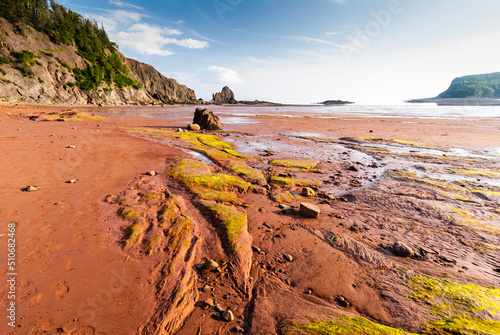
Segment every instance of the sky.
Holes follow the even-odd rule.
[[[363,104],[389,104],[400,103],[406,99],[432,97],[446,90],[453,78],[464,75],[495,72],[500,72],[500,0],[225,0],[59,0],[60,4],[103,25],[112,41],[116,42],[124,55],[152,65],[165,76],[170,77],[195,90],[197,97],[208,100],[226,84],[234,91],[237,100],[263,100],[286,103],[314,103],[334,99],[347,100]]]

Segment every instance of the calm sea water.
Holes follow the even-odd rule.
[[[456,118],[500,118],[500,106],[437,106],[433,104],[411,104],[389,105],[355,105],[329,106],[314,105],[267,107],[243,106],[206,106],[224,118],[223,122],[228,123],[250,122],[240,118],[258,115],[277,116],[300,117],[327,118],[338,116],[382,117],[441,118],[445,119]],[[117,107],[106,110],[106,114],[152,117],[164,117],[191,118],[196,106],[167,106],[163,107],[142,107],[121,109]],[[104,110],[95,110],[101,114]]]

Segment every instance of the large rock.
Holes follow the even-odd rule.
[[[313,204],[307,203],[301,203],[300,206],[299,213],[307,217],[313,218],[317,218],[319,216],[320,212],[320,208],[317,206]]]
[[[195,115],[194,114],[193,124],[197,124],[199,125],[201,129],[208,130],[220,130],[221,128],[221,124],[219,118],[211,111],[207,109],[196,108]]]
[[[213,95],[213,100],[215,103],[219,103],[224,104],[224,103],[229,104],[234,104],[238,102],[235,100],[235,96],[232,90],[227,86],[225,86],[222,90],[221,92],[215,93]]]

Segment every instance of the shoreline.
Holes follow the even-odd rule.
[[[302,186],[274,186],[269,194],[257,183],[253,192],[226,190],[244,201],[231,204],[246,216],[245,253],[230,253],[216,220],[201,209],[199,200],[183,183],[164,172],[175,166],[176,158],[193,159],[188,150],[193,150],[211,160],[215,172],[238,176],[230,168],[233,163],[213,147],[196,146],[174,131],[186,126],[184,118],[155,118],[108,116],[97,111],[104,119],[60,122],[29,121],[27,115],[76,108],[36,106],[0,107],[1,141],[2,171],[0,212],[10,221],[18,223],[18,260],[24,271],[19,277],[19,331],[30,334],[40,330],[116,334],[153,333],[153,324],[178,328],[178,335],[230,330],[239,327],[249,334],[276,331],[280,319],[291,325],[307,323],[312,319],[345,315],[415,332],[432,316],[425,302],[409,299],[409,283],[421,276],[486,286],[496,286],[499,250],[491,247],[500,243],[496,221],[500,189],[489,181],[498,181],[499,160],[467,157],[469,153],[497,147],[500,142],[500,119],[445,119],[345,117],[337,119],[311,119],[240,116],[260,122],[227,124],[216,134],[244,155],[235,161],[261,172],[269,182],[277,174],[321,182],[314,198],[301,197]],[[163,231],[155,222],[171,196],[175,198],[175,209],[193,222],[183,238],[189,246],[170,251],[175,225]],[[401,239],[421,255],[421,259],[398,257],[392,253],[392,244]],[[321,208],[319,219],[308,219],[296,213],[301,202],[310,202]],[[235,321],[223,322],[209,304],[211,298],[233,312]],[[316,162],[313,169],[274,165],[270,161],[291,161],[310,158]],[[209,258],[228,265],[221,272],[197,270]],[[137,243],[128,242],[127,229],[137,222],[143,226]],[[157,234],[165,234],[163,243],[146,252],[146,246]],[[293,210],[287,214],[277,206],[287,197]],[[37,192],[21,192],[28,184],[39,187]],[[467,148],[464,157],[448,148]],[[446,182],[436,179],[439,175],[454,177]],[[250,251],[253,245],[265,253]],[[283,258],[283,254],[292,255],[292,261]]]

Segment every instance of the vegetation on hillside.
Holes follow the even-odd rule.
[[[116,51],[118,46],[110,41],[104,29],[93,22],[51,0],[49,5],[46,0],[1,0],[0,5],[0,16],[13,23],[19,33],[23,34],[29,31],[30,27],[47,34],[54,43],[63,44],[74,46],[78,54],[88,61],[90,65],[83,69],[66,66],[75,74],[76,82],[69,86],[77,86],[86,91],[96,90],[104,81],[110,86],[113,82],[118,88],[129,87],[140,88],[139,84],[128,75],[129,71],[128,67],[122,63]],[[30,51],[11,53],[24,69],[34,64],[34,54]]]
[[[438,98],[468,98],[472,97],[495,98],[500,98],[500,72],[495,73],[474,75],[460,77],[453,80],[449,88],[438,96]]]

